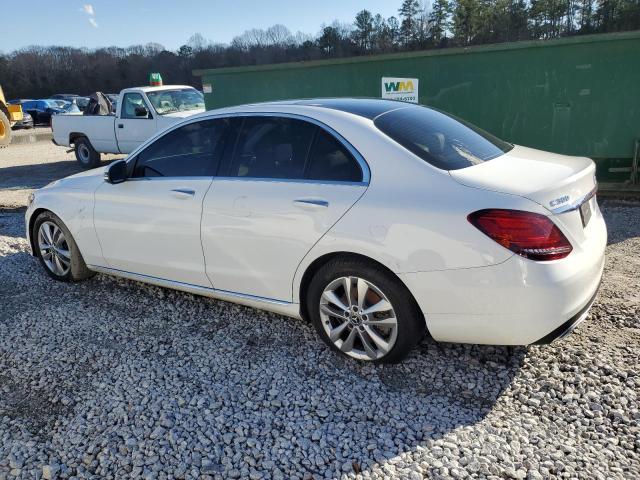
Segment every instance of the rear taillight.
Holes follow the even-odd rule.
[[[566,257],[572,250],[572,246],[564,235],[552,221],[546,216],[526,211],[499,209],[485,209],[469,214],[467,218],[478,229],[498,243],[517,254],[526,258],[539,261],[560,259]]]

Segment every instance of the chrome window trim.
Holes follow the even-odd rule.
[[[262,177],[243,177],[221,176],[214,177],[214,181],[220,180],[221,181],[247,181],[260,182],[283,183],[317,184],[339,185],[360,186],[366,186],[369,184],[365,182],[342,181],[330,180],[314,180],[301,178],[301,179],[266,178]]]
[[[368,184],[361,182],[343,181],[321,180],[299,179],[284,179],[274,178],[252,177],[238,177],[216,176],[206,175],[208,176],[175,176],[167,177],[132,177],[127,179],[126,182],[153,181],[192,181],[199,180],[222,181],[247,181],[260,182],[283,183],[318,184],[353,186],[367,186]]]
[[[550,210],[555,214],[559,214],[568,212],[576,210],[584,203],[589,200],[596,195],[597,191],[597,184],[590,192],[571,203],[572,204],[564,205]]]
[[[271,117],[276,116],[286,118],[291,118],[309,122],[319,127],[324,129],[332,135],[348,150],[358,163],[362,171],[362,182],[336,181],[322,181],[306,179],[253,178],[253,180],[278,181],[284,182],[291,181],[301,181],[307,183],[326,183],[330,184],[335,183],[346,184],[369,185],[371,178],[371,173],[369,165],[359,151],[354,147],[339,133],[335,129],[316,119],[305,115],[288,113],[289,112],[233,112],[227,113],[213,114],[185,120],[172,125],[169,129],[159,132],[139,146],[134,151],[129,154],[125,160],[128,163],[143,151],[147,146],[178,128],[193,123],[203,121],[239,117],[264,116]],[[222,176],[215,178],[234,179],[241,179],[241,177],[230,177]],[[186,178],[184,177],[171,177],[174,178]]]
[[[206,180],[213,180],[215,177],[211,175],[206,175],[202,176],[178,176],[140,177],[132,177],[127,179],[126,182],[139,181],[173,181],[178,180],[183,181]]]

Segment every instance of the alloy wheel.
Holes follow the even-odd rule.
[[[398,323],[392,304],[383,292],[371,282],[357,276],[339,277],[331,282],[324,290],[320,300],[320,314],[322,325],[330,341],[340,350],[347,355],[360,360],[376,360],[385,356],[393,347],[396,341],[398,330]]]
[[[69,246],[62,230],[53,222],[45,221],[40,225],[38,233],[38,244],[40,253],[43,260],[48,269],[57,276],[64,276],[69,272],[71,263]]]

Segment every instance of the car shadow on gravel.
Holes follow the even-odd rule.
[[[38,163],[0,168],[0,190],[25,189],[36,189],[41,188],[53,181],[64,177],[84,171],[73,157],[68,160],[56,162],[44,163]],[[101,162],[100,166],[108,165],[112,160]]]

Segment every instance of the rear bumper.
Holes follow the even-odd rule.
[[[21,121],[14,123],[16,124],[12,127],[15,129],[26,128],[33,128],[34,126],[33,120],[27,120],[29,121],[21,120]]]
[[[565,259],[548,262],[536,262],[514,255],[501,264],[486,267],[428,272],[418,272],[399,275],[416,299],[424,314],[428,330],[436,341],[483,344],[510,345],[526,345],[550,341],[563,335],[585,317],[599,287],[604,266],[604,256],[607,234],[602,216],[597,212],[593,218],[588,241],[578,247]]]
[[[536,345],[542,345],[549,344],[570,334],[588,315],[589,311],[595,300],[600,283],[598,288],[590,300],[583,308],[567,321],[545,336],[532,344]]]

